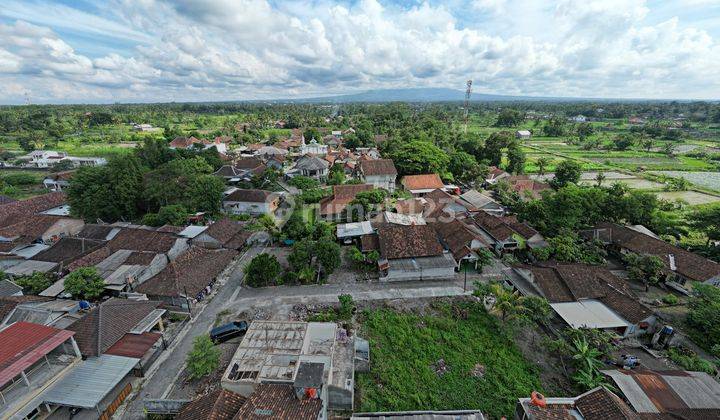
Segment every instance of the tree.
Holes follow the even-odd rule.
[[[582,123],[578,124],[576,130],[578,137],[582,140],[586,139],[588,137],[593,134],[594,130],[592,125],[591,124],[586,122],[587,123]]]
[[[507,171],[511,173],[518,174],[522,174],[524,171],[526,156],[519,144],[515,141],[512,141],[508,146],[507,154],[508,162]]]
[[[551,162],[551,161],[548,157],[542,156],[541,157],[537,159],[536,164],[538,167],[538,171],[540,175],[544,175],[545,174],[545,170],[547,167]]]
[[[72,214],[86,220],[94,222],[99,219],[108,222],[133,219],[137,217],[143,200],[143,178],[147,170],[141,163],[139,159],[132,155],[125,155],[111,159],[106,166],[88,167],[81,168],[74,174],[67,192]]]
[[[580,179],[582,172],[580,164],[573,160],[564,160],[557,165],[554,178],[550,181],[550,185],[557,190],[571,183],[576,184]]]
[[[176,152],[172,149],[169,148],[167,142],[157,138],[145,138],[143,143],[140,147],[136,149],[136,155],[144,165],[150,168],[156,168],[168,162],[176,157]],[[175,138],[176,136],[171,137]]]
[[[455,151],[450,156],[450,161],[448,167],[454,178],[457,181],[469,184],[473,184],[479,180],[483,179],[487,173],[487,168],[479,164],[473,155],[470,154],[463,151]]]
[[[282,269],[276,257],[273,255],[263,253],[255,256],[245,268],[244,273],[246,277],[246,283],[252,287],[263,287],[274,283],[281,273]]]
[[[604,180],[606,179],[606,175],[602,171],[598,171],[598,172],[595,178],[596,184],[597,187],[601,187]]]
[[[220,367],[220,361],[221,353],[220,349],[215,346],[209,335],[204,334],[194,338],[192,350],[188,353],[187,360],[187,367],[190,379],[199,379],[209,375]]]
[[[720,240],[720,205],[715,204],[700,208],[692,212],[689,221],[691,227],[696,230],[705,234],[707,238],[707,242],[706,245],[709,245],[710,241],[716,241]]]
[[[317,180],[304,176],[295,176],[288,181],[288,185],[289,184],[301,190],[312,189],[319,188],[320,184]]]
[[[314,254],[314,250],[315,242],[305,239],[294,243],[291,252],[288,256],[288,262],[292,270],[299,271],[304,268],[312,265]]]
[[[613,143],[614,149],[619,151],[623,151],[628,149],[634,145],[634,138],[629,135],[625,134],[620,134],[613,139]]]
[[[416,140],[401,145],[391,156],[397,169],[401,175],[412,175],[419,174],[436,173],[442,176],[446,174],[449,161],[448,155],[441,149],[429,142]]]
[[[158,208],[172,204],[183,204],[190,212],[201,211],[217,212],[220,208],[224,186],[223,182],[217,177],[210,175],[212,168],[201,156],[184,159],[175,159],[147,173],[144,179],[144,196],[150,208]]]
[[[98,297],[103,293],[105,286],[104,280],[98,273],[96,267],[81,267],[72,272],[64,278],[64,289],[74,297],[90,300]]]
[[[565,129],[565,124],[563,120],[557,117],[553,117],[546,122],[543,128],[543,132],[545,136],[552,137],[559,137],[564,135]]]
[[[341,264],[341,248],[337,243],[329,241],[318,241],[315,246],[314,250],[316,255],[317,262],[327,276],[328,275],[335,271]]]
[[[656,285],[661,281],[664,268],[665,268],[663,261],[658,256],[652,255],[644,255],[633,253],[629,253],[624,256],[624,260],[627,265],[628,273],[628,277],[632,280],[642,282],[645,286],[645,290],[649,291],[649,285]]]
[[[187,224],[189,214],[184,206],[180,205],[170,205],[162,207],[157,213],[149,213],[144,216],[142,220],[144,224],[151,226],[161,226],[165,225],[180,226]]]
[[[387,196],[387,192],[382,189],[373,189],[371,190],[361,191],[357,193],[355,197],[350,203],[350,208],[353,210],[352,219],[357,220],[360,218],[358,212],[362,210],[362,216],[367,217],[372,209],[383,202]]]
[[[329,174],[328,181],[328,185],[340,185],[344,183],[346,178],[344,170],[343,164],[339,163],[335,163],[331,168]]]
[[[33,272],[32,274],[17,277],[12,281],[23,288],[24,294],[37,295],[49,287],[53,284],[53,280],[47,273],[37,272]],[[4,273],[0,276],[0,280],[4,278]]]
[[[511,127],[515,126],[519,124],[524,120],[525,116],[523,112],[519,111],[509,108],[505,108],[500,111],[495,125],[499,127]]]
[[[689,303],[689,311],[686,320],[691,329],[691,336],[694,341],[707,350],[709,350],[714,346],[720,344],[720,289],[714,285],[697,283],[693,285],[692,294]]]
[[[494,132],[485,141],[482,151],[481,160],[485,161],[492,166],[499,166],[502,161],[502,150],[508,146],[513,138],[510,132]]]

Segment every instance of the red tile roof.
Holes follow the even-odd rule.
[[[169,146],[175,148],[180,148],[184,149],[188,148],[197,143],[202,143],[202,141],[194,137],[178,137],[170,142]]]
[[[384,258],[391,259],[435,256],[443,254],[443,248],[434,230],[431,226],[423,225],[389,225],[378,229],[378,235],[381,254]]]
[[[406,176],[402,178],[401,183],[406,190],[415,190],[436,189],[440,189],[444,187],[443,183],[438,174],[424,174],[420,175],[412,175]]]
[[[176,243],[177,237],[171,233],[155,231],[151,230],[134,228],[124,228],[107,243],[112,252],[122,249],[128,250],[143,251],[161,253],[167,253]]]
[[[611,419],[616,420],[632,420],[639,419],[638,414],[634,412],[626,403],[613,393],[602,387],[599,387],[578,397],[575,402],[575,406],[585,419],[590,420],[596,419],[599,420],[607,420]]]
[[[259,384],[235,416],[235,420],[316,420],[322,409],[322,401],[319,399],[309,399],[301,400],[296,397],[294,387],[290,384],[274,384],[264,383]]]
[[[67,329],[76,332],[76,340],[83,356],[98,356],[104,353],[124,336],[144,318],[159,306],[159,301],[133,301],[125,299],[111,298],[91,310],[82,318],[70,325]]]
[[[169,264],[159,273],[138,286],[137,291],[153,296],[184,296],[186,292],[192,299],[198,294],[218,276],[238,254],[236,250],[210,250],[193,246]]]
[[[60,192],[53,192],[28,199],[0,205],[0,227],[4,227],[22,221],[26,217],[32,215],[57,207],[66,203],[66,197],[64,193]]]
[[[158,342],[162,336],[160,333],[150,332],[146,332],[141,334],[126,334],[108,349],[103,353],[113,355],[140,359],[144,357],[147,352]]]
[[[337,185],[333,186],[333,194],[330,196],[322,199],[319,204],[320,208],[320,214],[324,215],[341,214],[359,192],[372,190],[374,186],[367,184],[351,184],[349,185]]]
[[[175,418],[175,420],[228,420],[233,418],[237,413],[245,402],[246,398],[233,392],[222,389],[217,389],[185,405]]]
[[[244,246],[248,238],[251,236],[252,232],[245,230],[245,223],[234,221],[228,218],[224,218],[213,223],[203,233],[217,240],[224,247],[231,249],[238,249]]]
[[[263,203],[268,202],[279,197],[277,193],[270,191],[254,189],[238,189],[233,192],[223,199],[224,201],[237,202],[246,202]]]
[[[390,159],[378,159],[374,160],[362,160],[360,163],[360,169],[364,176],[368,176],[391,175],[397,175],[397,170],[394,165],[393,161]]]
[[[29,367],[66,341],[75,334],[73,332],[26,322],[17,322],[0,332],[0,370],[0,388]]]

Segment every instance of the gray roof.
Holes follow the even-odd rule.
[[[460,198],[474,206],[481,209],[487,206],[492,207],[501,207],[495,200],[488,196],[483,194],[476,190],[472,189],[460,195]]]
[[[95,408],[137,364],[139,359],[125,357],[106,354],[98,357],[91,357],[84,361],[55,384],[43,397],[43,402],[72,407]]]
[[[323,383],[324,363],[304,362],[300,362],[294,383],[294,387],[305,388],[320,388]]]
[[[329,162],[325,160],[315,156],[302,156],[296,163],[295,167],[299,169],[310,170],[318,170],[327,169],[329,166]]]
[[[16,284],[8,280],[0,280],[0,297],[7,296],[12,296],[18,294],[22,294],[22,288]]]

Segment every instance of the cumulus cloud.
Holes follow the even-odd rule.
[[[659,22],[647,23],[653,11],[643,0],[628,4],[622,0],[562,0],[552,7],[529,9],[527,0],[476,0],[471,3],[478,20],[467,19],[466,11],[439,4],[421,3],[405,7],[372,0],[338,4],[322,0],[312,3],[275,4],[265,0],[224,0],[210,3],[197,0],[115,0],[96,22],[90,12],[57,6],[69,20],[62,26],[45,17],[35,19],[30,4],[9,0],[8,10],[23,19],[0,25],[0,81],[25,88],[0,93],[0,102],[18,101],[19,90],[29,91],[39,101],[137,101],[250,99],[328,94],[367,88],[437,86],[462,88],[465,80],[472,77],[479,91],[505,94],[628,97],[688,97],[717,98],[720,94],[720,47],[716,37],[675,17]],[[132,47],[93,57],[76,49],[62,29],[71,25],[86,36],[95,36],[104,25],[102,36],[134,41]],[[533,10],[523,21],[542,22],[542,29],[513,30],[513,26],[503,23],[504,31],[492,30],[505,20],[512,22],[513,10]]]

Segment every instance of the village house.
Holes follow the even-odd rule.
[[[373,227],[370,221],[360,221],[362,222],[340,223],[336,225],[336,236],[339,241],[346,244],[350,244],[354,242],[359,242],[364,235],[372,234],[374,231]]]
[[[543,191],[551,190],[550,184],[531,178],[527,175],[513,175],[504,179],[509,183],[511,190],[519,194],[521,199],[536,199],[540,198]]]
[[[532,397],[519,398],[514,415],[514,420],[558,420],[562,419],[571,420],[637,420],[641,419],[622,399],[604,387],[599,386],[575,397],[544,397],[542,401]]]
[[[65,152],[61,152],[49,150],[36,150],[26,155],[18,157],[18,160],[23,162],[20,166],[24,167],[43,168],[51,168],[57,163],[66,161],[71,162],[74,167],[91,166],[97,166],[104,165],[107,163],[106,159],[98,157],[76,157],[70,156]]]
[[[329,221],[347,221],[353,216],[346,210],[359,192],[372,190],[374,186],[367,184],[349,184],[347,185],[334,185],[332,188],[333,192],[331,196],[323,198],[319,203],[319,208],[318,215],[322,220]]]
[[[515,137],[518,139],[523,140],[527,140],[531,138],[531,132],[527,130],[518,130],[517,132],[516,130]]]
[[[309,154],[313,155],[322,156],[326,155],[328,152],[328,145],[319,143],[316,139],[312,138],[307,144],[303,138],[302,143],[300,147],[300,154],[303,155]]]
[[[256,156],[259,156],[265,159],[273,155],[280,155],[285,156],[290,152],[286,149],[280,148],[278,147],[264,145],[258,149],[255,153]]]
[[[37,296],[27,295],[29,296],[16,296],[0,298],[0,330],[17,322],[29,322],[61,329],[65,329],[84,315],[83,311],[80,307],[80,302],[76,300],[64,299],[54,299]]]
[[[435,222],[431,224],[444,248],[452,254],[458,266],[463,262],[474,264],[477,269],[478,252],[483,249],[488,249],[489,245],[485,242],[480,235],[469,228],[466,224],[459,220],[455,219],[447,222]]]
[[[246,398],[233,392],[221,388],[206,394],[200,396],[194,400],[183,405],[173,420],[198,420],[202,419],[215,420],[228,420],[236,418],[235,416],[246,401]]]
[[[720,385],[715,378],[705,372],[676,370],[658,371],[642,368],[633,370],[621,369],[613,369],[600,371],[610,379],[620,394],[628,401],[630,406],[644,419],[715,419],[720,418],[720,401],[717,396],[720,395]]]
[[[595,328],[613,332],[622,337],[651,333],[656,320],[654,313],[639,302],[638,298],[633,294],[626,282],[618,278],[606,268],[581,264],[552,263],[546,262],[531,266],[527,265],[517,265],[513,268],[518,277],[512,283],[524,294],[539,295],[546,298],[557,315],[573,328]]]
[[[0,331],[0,401],[0,418],[6,419],[15,418],[19,419],[33,418],[49,414],[42,398],[37,398],[81,363],[81,354],[73,337],[74,332],[27,322],[17,322]]]
[[[457,264],[452,254],[446,251],[440,242],[434,229],[426,225],[387,225],[379,228],[377,234],[377,247],[381,258],[378,262],[378,268],[380,272],[380,281],[429,280],[452,279],[454,277]],[[363,236],[363,247],[365,247],[365,240]]]
[[[210,249],[216,249],[221,248],[239,250],[245,248],[252,236],[252,232],[248,231],[244,223],[232,220],[228,218],[224,218],[212,223],[192,239],[192,244]]]
[[[295,163],[292,169],[289,170],[286,175],[289,177],[293,177],[299,175],[315,179],[322,182],[326,180],[329,173],[329,167],[330,165],[328,161],[319,157],[311,155],[302,155]]]
[[[485,181],[489,185],[493,185],[498,183],[499,181],[510,177],[511,175],[503,170],[492,165],[489,169],[488,175]]]
[[[212,141],[198,139],[193,136],[189,137],[178,137],[172,140],[169,144],[170,149],[186,149],[196,148],[207,149],[215,147],[218,152],[223,154],[227,153],[227,145],[223,138],[219,137],[216,138]]]
[[[437,189],[444,189],[445,185],[437,174],[423,174],[421,175],[410,175],[403,177],[400,181],[406,191],[410,192],[414,197],[421,197],[428,193]]]
[[[159,300],[168,305],[173,306],[185,311],[190,311],[191,300],[197,301],[201,300],[210,293],[214,284],[218,280],[223,280],[227,277],[230,264],[238,254],[235,250],[226,249],[212,250],[196,246],[192,247],[170,263],[157,274],[138,286],[135,291],[146,295],[152,299]]]
[[[276,192],[253,189],[238,189],[223,198],[223,208],[225,212],[238,215],[243,214],[248,214],[254,216],[266,215],[273,216],[281,201],[282,195]]]
[[[0,297],[21,296],[23,295],[23,288],[18,285],[7,279],[2,279],[4,280],[0,280]]]
[[[354,402],[355,370],[366,370],[369,366],[369,353],[367,341],[355,335],[350,336],[334,322],[265,321],[257,320],[251,323],[247,332],[232,358],[221,379],[221,384],[224,389],[248,398],[236,418],[252,418],[251,412],[260,406],[259,401],[269,404],[295,404],[302,406],[313,403],[313,414],[302,419],[327,418],[327,409],[352,411]],[[293,420],[299,417],[289,417],[282,415],[279,409],[273,418]],[[270,383],[277,387],[275,391],[283,394],[275,394],[267,388]],[[269,398],[268,392],[276,397]]]
[[[52,173],[46,176],[43,182],[44,187],[52,191],[61,191],[65,188],[69,187],[71,179],[75,171],[61,171],[63,172]]]
[[[395,191],[396,183],[397,171],[392,160],[388,159],[377,159],[375,160],[360,160],[358,167],[358,173],[361,180],[366,183],[372,185],[376,188],[384,189],[392,193]]]
[[[583,123],[587,121],[587,117],[586,117],[583,115],[577,115],[570,118],[571,121],[577,123]]]
[[[472,214],[467,221],[472,223],[479,231],[484,241],[489,244],[492,250],[498,255],[525,247],[531,248],[543,248],[548,246],[542,235],[530,226],[523,222],[519,222],[515,216],[496,216],[485,211],[479,211]]]
[[[598,240],[609,246],[610,250],[620,255],[631,253],[643,255],[653,255],[659,257],[664,265],[665,285],[684,293],[689,293],[692,282],[699,282],[714,285],[720,287],[720,264],[696,254],[670,244],[646,233],[623,226],[607,222],[601,222],[594,229],[581,232],[581,236],[587,239]]]
[[[505,212],[505,208],[491,197],[480,192],[474,189],[471,189],[460,195],[460,198],[477,209],[496,216],[502,216]]]

